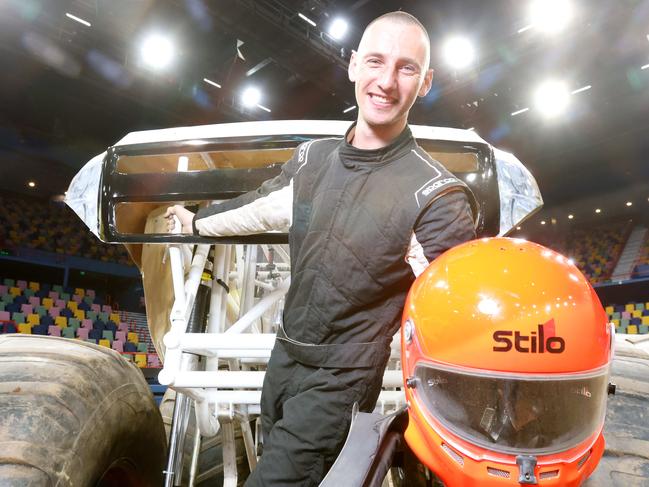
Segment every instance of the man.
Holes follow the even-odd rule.
[[[475,236],[471,207],[473,199],[467,187],[417,146],[406,123],[409,111],[417,97],[426,95],[432,84],[432,71],[429,67],[429,39],[424,27],[413,17],[401,11],[380,16],[366,28],[357,51],[350,58],[349,77],[354,84],[359,116],[343,139],[322,139],[301,144],[276,178],[263,184],[258,190],[200,211],[195,215],[179,206],[168,208],[167,217],[178,216],[185,232],[222,236],[289,228],[292,282],[286,297],[283,321],[268,366],[262,396],[263,455],[246,486],[317,486],[341,450],[349,425],[353,403],[358,403],[362,411],[371,411],[377,400],[393,334],[397,331],[406,293],[415,277],[441,252]]]

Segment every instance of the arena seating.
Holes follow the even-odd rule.
[[[649,278],[649,238],[647,238],[644,243],[635,267],[633,273],[633,278]]]
[[[46,202],[34,199],[29,200],[17,195],[0,194],[0,204],[3,210],[0,214],[0,247],[12,248],[23,247],[64,254],[127,265],[133,265],[124,247],[120,245],[107,245],[98,240],[86,227],[74,212],[62,202]]]
[[[5,278],[0,280],[0,333],[18,333],[47,335],[83,340],[111,348],[121,353],[126,359],[134,361],[140,368],[161,367],[161,363],[151,344],[146,327],[127,322],[129,313],[113,309],[97,296],[94,290],[78,288],[64,288],[63,286]]]
[[[629,222],[618,222],[596,227],[580,228],[571,231],[563,245],[548,245],[574,260],[575,264],[593,284],[602,283],[609,280],[622,251],[630,228]]]
[[[615,324],[617,333],[634,334],[649,334],[649,302],[635,302],[622,305],[612,305],[605,308],[609,321]]]

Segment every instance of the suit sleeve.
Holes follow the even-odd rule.
[[[475,226],[469,201],[465,192],[461,190],[456,190],[443,195],[431,203],[419,218],[413,230],[406,258],[416,276],[422,273],[435,258],[447,250],[459,244],[476,238]]]
[[[282,166],[280,174],[274,178],[266,181],[256,190],[244,194],[232,199],[199,210],[194,217],[193,222],[194,234],[198,235],[215,237],[246,235],[275,231],[287,232],[292,222],[293,177],[295,173],[298,155],[303,153],[303,144],[296,149],[292,158]]]

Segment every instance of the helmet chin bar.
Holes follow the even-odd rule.
[[[534,471],[537,464],[537,458],[532,455],[518,455],[516,458],[516,462],[519,468],[519,475],[518,482],[521,484],[534,485],[538,484]]]

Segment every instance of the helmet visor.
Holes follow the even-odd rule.
[[[413,392],[430,414],[453,433],[470,442],[498,452],[547,454],[564,451],[577,445],[599,430],[603,422],[606,404],[608,377],[608,367],[587,374],[539,377],[535,376],[489,375],[463,371],[420,363],[416,368],[417,386]]]

